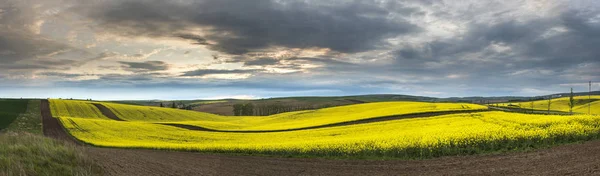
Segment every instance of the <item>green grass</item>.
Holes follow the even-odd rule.
[[[21,113],[25,112],[27,108],[28,100],[14,100],[9,99],[5,100],[0,100],[0,130],[2,130],[8,127]]]
[[[68,175],[101,175],[101,169],[85,156],[80,148],[37,135],[22,133],[9,133],[0,135],[0,175],[34,175],[45,176]]]
[[[27,106],[26,112],[19,114],[17,117],[4,131],[9,132],[25,132],[35,134],[42,134],[42,126],[40,110],[40,100],[29,100]]]
[[[101,175],[101,169],[87,158],[86,158],[81,149],[75,146],[41,136],[42,132],[42,126],[40,110],[40,100],[0,100],[0,121],[2,126],[0,129],[0,176],[25,175],[38,175],[42,176],[67,175]]]

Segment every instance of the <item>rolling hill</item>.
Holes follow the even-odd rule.
[[[573,112],[576,113],[588,114],[588,105],[591,105],[591,114],[600,114],[600,106],[599,99],[600,101],[600,96],[591,96],[591,99],[588,99],[588,96],[575,96],[574,99],[574,103]],[[510,103],[505,103],[497,104],[500,106],[509,107],[513,107],[527,109],[544,110],[548,110],[548,100],[539,100],[537,101],[520,102]],[[570,102],[569,97],[563,97],[559,98],[551,99],[550,108],[551,111],[556,111],[569,112],[570,108],[569,104]],[[531,107],[533,102],[533,108]]]
[[[109,119],[100,112],[93,104],[104,106],[111,110],[117,118],[126,121],[133,121],[159,123],[183,124],[221,130],[281,130],[323,125],[344,122],[388,116],[449,111],[459,111],[484,110],[488,107],[473,104],[457,103],[436,103],[414,102],[390,102],[368,103],[327,108],[316,110],[299,111],[277,114],[269,116],[223,116],[200,112],[158,107],[129,105],[112,103],[100,102],[65,100],[51,100],[51,107],[53,107],[53,115],[57,117],[64,117]]]

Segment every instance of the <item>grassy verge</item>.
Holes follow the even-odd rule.
[[[0,175],[87,175],[101,175],[101,171],[99,167],[94,164],[90,159],[85,156],[81,148],[37,135],[22,133],[7,133],[0,136]]]
[[[101,169],[85,156],[82,148],[73,145],[47,138],[42,136],[42,126],[40,110],[40,100],[0,100],[0,176],[25,175],[46,175],[50,176],[59,175],[101,175]]]
[[[8,126],[4,131],[7,132],[25,132],[35,134],[42,134],[42,125],[40,111],[40,100],[29,100],[27,106],[27,110],[23,113],[19,114],[14,121],[10,124]]]
[[[28,100],[16,100],[8,99],[6,100],[0,100],[0,131],[7,127],[22,113],[26,111],[27,107]]]

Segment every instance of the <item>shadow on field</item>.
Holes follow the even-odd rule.
[[[103,115],[113,120],[120,121],[126,121],[122,119],[121,119],[116,115],[108,108],[101,104],[95,103],[92,104],[99,109]]]
[[[90,147],[85,150],[86,154],[102,167],[106,175],[129,175],[133,176],[166,175],[600,175],[600,141],[591,141],[580,144],[571,144],[529,152],[517,152],[467,156],[453,156],[424,160],[358,160],[307,158],[290,158],[255,156],[236,156],[176,151],[169,151],[142,149],[123,149]],[[51,115],[49,104],[47,100],[42,100],[41,106],[44,135],[70,142],[76,142],[70,135],[65,132],[58,120]],[[385,117],[311,127],[312,129],[389,120],[451,114],[442,112]],[[464,111],[455,113],[470,113]],[[297,130],[301,129],[291,129],[286,131]]]
[[[274,130],[219,130],[201,127],[199,126],[180,124],[173,124],[161,123],[159,124],[182,128],[190,130],[200,131],[215,132],[242,133],[256,133],[279,132],[283,132],[305,130],[343,126],[362,124],[378,122],[403,119],[412,118],[428,117],[446,115],[466,113],[473,113],[493,111],[495,110],[485,109],[483,110],[469,110],[451,111],[429,112],[408,114],[387,116],[378,117],[344,122],[322,125],[306,127],[290,129]]]

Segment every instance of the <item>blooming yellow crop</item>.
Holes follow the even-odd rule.
[[[130,105],[111,103],[63,100],[51,100],[52,104],[58,104],[54,106],[63,107],[68,104],[70,107],[83,106],[92,103],[102,104],[108,108],[121,119],[129,121],[172,123],[192,125],[221,130],[275,130],[290,129],[322,125],[351,121],[386,116],[430,112],[469,110],[481,110],[488,108],[480,105],[461,103],[437,103],[415,102],[391,102],[369,103],[336,107],[328,108],[317,110],[300,111],[277,114],[269,116],[248,116],[244,117],[236,116],[221,116],[212,114],[193,111],[189,111],[167,108]],[[70,117],[84,117],[86,112],[71,114],[64,112],[79,111],[66,108],[62,108],[57,116]]]
[[[51,112],[54,117],[71,117],[90,118],[109,119],[100,112],[92,103],[88,101],[68,100],[60,100],[50,99],[50,106]]]
[[[162,123],[178,123],[220,129],[267,130],[306,127],[382,116],[426,112],[472,109],[486,109],[482,106],[467,104],[399,102],[372,103],[337,107],[318,110],[293,112],[261,117],[228,117],[190,111],[162,108],[102,103],[126,121],[115,121],[97,114],[98,110],[89,102],[78,101],[53,100],[53,113],[63,124],[69,133],[81,141],[98,146],[132,148],[143,148],[233,153],[250,153],[299,156],[306,155],[310,156],[423,158],[450,155],[461,155],[493,151],[543,147],[562,143],[599,138],[600,130],[600,116],[581,115],[571,116],[543,115],[534,115],[500,112],[467,113],[421,118],[414,118],[344,126],[282,132],[243,133],[197,131],[166,125]]]
[[[253,153],[284,155],[339,156],[359,157],[364,156],[412,158],[423,158],[448,155],[457,155],[479,153],[487,151],[509,150],[552,145],[560,143],[597,138],[600,130],[600,116],[570,116],[530,115],[500,112],[485,112],[483,113],[461,114],[380,122],[309,130],[265,133],[237,133],[194,131],[175,127],[145,122],[126,122],[107,120],[63,117],[59,118],[69,132],[80,140],[94,145],[112,147],[165,149],[216,152]]]
[[[573,112],[587,114],[588,112],[588,104],[592,103],[591,104],[591,114],[600,114],[600,101],[600,96],[591,96],[591,100],[588,100],[588,96],[575,96],[574,99],[575,100],[574,105]],[[563,97],[561,98],[556,98],[551,100],[550,109],[554,111],[558,111],[569,112],[570,110],[569,104],[570,102],[569,97]],[[527,109],[532,109],[532,106],[531,102],[517,102],[515,103],[504,103],[498,104],[499,106],[516,107]],[[539,100],[537,101],[533,101],[533,109],[540,110],[548,110],[548,100]]]

